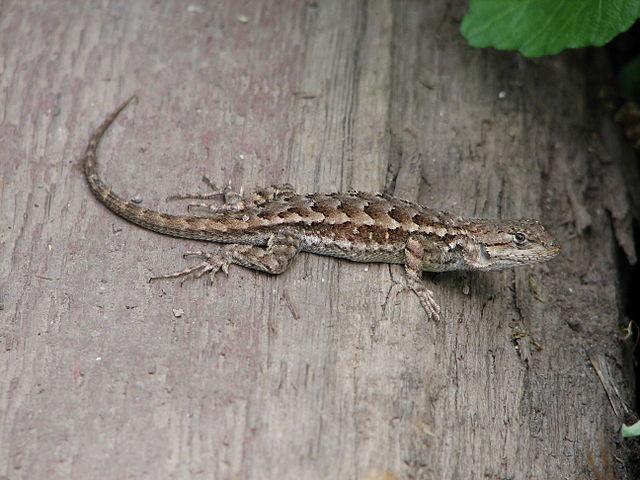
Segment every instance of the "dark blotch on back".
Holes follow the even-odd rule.
[[[402,224],[405,224],[413,221],[413,216],[405,209],[393,207],[388,213],[389,216],[396,221]]]

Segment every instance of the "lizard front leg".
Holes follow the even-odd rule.
[[[410,237],[407,241],[404,252],[405,256],[405,261],[404,263],[408,286],[418,297],[422,306],[426,312],[429,318],[439,322],[440,307],[433,297],[433,292],[425,287],[421,279],[423,270],[423,266],[428,259],[429,255],[420,241],[414,238]]]
[[[300,240],[294,235],[274,234],[269,239],[266,247],[240,244],[232,244],[219,246],[214,252],[187,252],[184,256],[193,256],[203,259],[201,263],[179,272],[152,277],[150,281],[162,279],[185,277],[199,278],[208,273],[212,281],[216,273],[221,270],[227,274],[230,265],[235,264],[247,268],[273,274],[280,274],[286,270],[300,250]]]

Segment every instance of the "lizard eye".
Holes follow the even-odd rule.
[[[527,238],[525,234],[521,232],[517,232],[516,234],[515,232],[514,239],[515,243],[519,244],[520,245],[524,244],[526,242]]]

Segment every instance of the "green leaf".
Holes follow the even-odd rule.
[[[517,50],[524,55],[530,57],[555,54],[566,48],[577,48],[591,45],[602,46],[618,34],[628,29],[640,15],[640,0],[470,0],[470,8],[461,25],[461,32],[472,47],[492,47],[502,50]]]

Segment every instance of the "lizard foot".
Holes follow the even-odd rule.
[[[440,307],[436,301],[435,301],[433,292],[425,287],[420,281],[411,281],[408,286],[418,297],[419,300],[429,319],[439,323],[440,317]]]
[[[183,256],[184,258],[194,256],[203,260],[202,262],[194,266],[175,273],[159,275],[150,278],[149,283],[156,280],[179,278],[185,278],[181,281],[181,285],[188,279],[197,279],[208,274],[212,284],[214,280],[217,272],[222,271],[227,275],[229,266],[233,263],[233,252],[223,248],[214,253],[198,251],[192,252],[186,252]]]
[[[215,278],[215,274],[221,270],[227,274],[229,266],[233,264],[246,268],[276,275],[286,270],[300,250],[301,241],[297,236],[274,234],[269,239],[266,246],[261,246],[242,244],[228,244],[218,247],[212,252],[197,251],[184,253],[184,257],[194,256],[202,259],[201,263],[176,273],[161,275],[153,277],[149,281],[184,277],[185,279],[192,278],[196,279],[208,274],[212,283]]]

